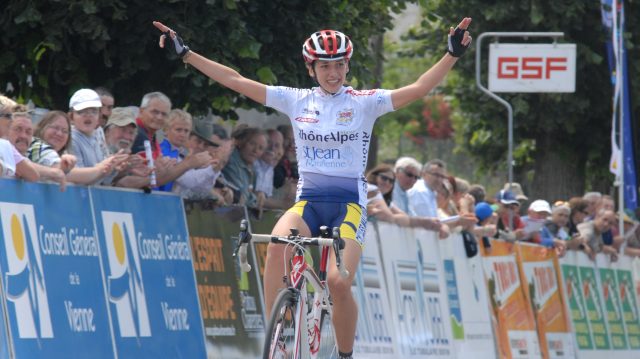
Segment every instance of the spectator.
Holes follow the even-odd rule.
[[[33,132],[33,127],[30,112],[25,111],[27,106],[22,105],[18,105],[13,108],[7,139],[12,144],[22,157],[26,157],[30,145],[32,140]],[[51,180],[60,184],[61,191],[65,189],[66,182],[65,173],[59,168],[55,168],[44,166],[28,161],[38,174],[39,180]],[[19,177],[21,173],[29,180],[34,178],[27,167],[23,165],[18,173]],[[23,161],[21,158],[16,157],[12,160],[7,157],[7,162],[11,161],[15,161],[16,166]],[[6,167],[13,167],[11,164]]]
[[[626,244],[624,253],[629,256],[640,257],[640,225],[638,221],[631,215],[625,213],[623,218],[624,224],[625,242]]]
[[[295,138],[293,132],[293,128],[290,124],[280,125],[276,129],[281,132],[283,136],[284,155],[282,155],[294,164],[296,160],[295,143]]]
[[[437,209],[437,195],[436,191],[442,186],[443,180],[447,179],[446,170],[446,166],[443,161],[436,159],[428,162],[424,165],[421,172],[422,180],[418,180],[408,192],[409,202],[412,210],[415,215],[433,218],[438,218]]]
[[[297,184],[299,176],[297,166],[295,150],[295,143],[292,126],[290,124],[277,126],[277,130],[283,134],[283,144],[284,154],[279,162],[274,169],[274,189],[284,188],[281,190],[286,193],[287,189],[293,184]]]
[[[588,217],[585,219],[589,220],[593,219],[595,216],[596,211],[598,203],[603,195],[599,192],[588,192],[583,195],[583,198],[588,204],[586,211],[588,212]]]
[[[420,163],[412,157],[401,157],[395,162],[394,170],[396,181],[394,185],[392,197],[394,205],[407,214],[411,214],[410,210],[408,194],[407,193],[415,184],[418,179],[420,179],[419,172],[420,174],[421,167]]]
[[[589,205],[587,201],[580,197],[573,197],[568,202],[570,210],[571,210],[569,219],[568,228],[568,234],[572,237],[579,233],[578,232],[577,225],[584,222],[587,217],[589,213],[587,209]]]
[[[511,184],[509,183],[505,183],[503,187],[503,190],[509,190],[513,193],[520,204],[521,209],[528,200],[528,197],[524,194],[523,190],[520,184],[516,182],[512,182]]]
[[[513,193],[505,190],[500,190],[495,197],[498,205],[497,214],[498,219],[497,222],[497,232],[494,238],[499,238],[508,241],[522,240],[525,236],[524,225],[518,213],[519,213],[520,204]]]
[[[619,250],[621,246],[624,241],[623,237],[619,235],[619,227],[615,224],[611,226],[610,230],[603,233],[602,236],[604,244],[610,246],[614,246],[616,250]],[[609,195],[605,195],[607,194],[601,196],[596,206],[596,213],[602,209],[609,210],[616,212],[615,200]]]
[[[410,209],[410,214],[433,219],[438,219],[437,207],[437,195],[436,190],[442,186],[443,181],[446,177],[446,166],[444,162],[438,159],[428,161],[423,167],[421,173],[423,179],[417,181],[411,189],[407,191]],[[439,231],[440,238],[446,238],[449,234],[449,227],[445,224],[441,224]]]
[[[563,201],[557,201],[554,205],[551,210],[551,218],[545,222],[544,226],[548,232],[553,238],[565,241],[570,241],[571,237],[569,234],[569,227],[568,229],[569,219],[571,214],[571,210],[568,203]]]
[[[179,162],[188,154],[188,150],[186,146],[193,124],[192,116],[187,112],[179,109],[174,109],[169,112],[167,124],[164,130],[165,137],[160,146],[161,152],[163,157],[172,158]],[[171,192],[173,187],[173,180],[159,187],[159,190],[164,191]],[[206,142],[210,140],[206,139],[202,140]]]
[[[473,197],[474,197],[474,203],[479,204],[477,203],[483,202],[485,201],[486,193],[485,187],[479,184],[474,184],[470,186],[468,193]]]
[[[137,133],[137,127],[134,114],[127,108],[117,107],[112,110],[109,121],[106,123],[104,128],[106,141],[110,154],[123,153],[130,154],[132,145]]]
[[[282,133],[274,129],[266,130],[268,141],[267,147],[263,154],[254,164],[254,170],[256,174],[256,186],[255,190],[258,197],[258,202],[263,202],[265,208],[289,209],[294,203],[296,185],[291,181],[285,181],[285,186],[287,191],[284,196],[274,197],[274,168],[280,161],[284,155],[284,148],[283,144],[284,140]]]
[[[187,145],[190,154],[184,158],[184,161],[197,161],[200,165],[191,168],[181,176],[177,178],[173,187],[173,193],[179,193],[184,199],[195,200],[214,199],[222,202],[226,202],[225,198],[220,199],[213,191],[217,178],[220,174],[220,169],[216,167],[220,160],[209,150],[217,148],[221,145],[211,140],[213,133],[212,123],[205,118],[195,120],[191,120],[194,124]]]
[[[235,142],[235,148],[231,155],[229,162],[223,169],[223,173],[228,182],[239,189],[240,197],[239,203],[255,208],[262,208],[262,203],[258,203],[258,198],[254,190],[256,177],[253,169],[253,165],[256,160],[261,157],[267,145],[267,138],[265,132],[259,129],[246,126],[237,128],[231,135]]]
[[[7,136],[11,120],[11,115],[13,107],[17,105],[16,102],[6,96],[0,95],[0,138],[4,138]]]
[[[99,119],[94,135],[96,138],[103,152],[105,158],[111,154],[107,145],[105,137],[104,128],[112,111],[114,104],[114,98],[112,94],[106,88],[102,87],[97,87],[94,91],[99,95],[101,103]]]
[[[563,256],[565,251],[565,244],[564,240],[555,238],[547,229],[545,225],[551,215],[552,210],[548,202],[539,198],[531,203],[528,209],[528,215],[522,218],[525,225],[526,238],[531,242],[550,248],[555,248],[556,252],[559,256]]]
[[[71,143],[71,125],[69,117],[66,113],[59,111],[48,111],[37,125],[33,135],[33,139],[27,153],[27,157],[32,161],[41,165],[59,168],[66,174],[66,181],[73,183],[87,185],[94,184],[113,171],[112,162],[117,159],[114,157],[105,159],[94,167],[79,167],[75,166],[77,160],[75,156],[66,153]]]
[[[438,217],[442,220],[459,214],[458,210],[453,201],[453,194],[454,190],[448,178],[442,181],[442,185],[436,188],[436,199],[438,207],[437,209]],[[450,228],[454,227],[450,225]]]
[[[402,226],[410,226],[410,219],[407,214],[392,203],[392,197],[395,180],[395,175],[392,167],[385,164],[380,164],[369,171],[366,176],[368,184],[368,193],[367,214],[383,221],[395,223]]]
[[[7,177],[11,178],[16,177],[30,181],[35,181],[39,180],[40,176],[38,172],[30,161],[20,154],[14,146],[8,141],[4,139],[0,139],[0,177]]]
[[[490,253],[491,247],[490,238],[494,236],[497,232],[496,221],[497,223],[497,217],[494,213],[493,209],[489,203],[485,202],[480,202],[474,205],[474,212],[477,219],[477,223],[473,231],[476,236],[480,238],[486,251]]]
[[[109,90],[104,87],[99,87],[94,90],[99,95],[102,106],[101,105],[100,111],[99,126],[103,128],[105,127],[112,113],[115,103],[114,96]]]
[[[71,133],[71,153],[77,157],[77,167],[92,167],[103,161],[106,157],[99,140],[95,135],[96,127],[98,126],[100,109],[102,105],[99,95],[94,91],[90,89],[82,89],[75,92],[71,98],[69,105],[70,111],[69,115],[73,126]]]
[[[222,173],[222,169],[226,166],[233,150],[233,142],[227,138],[221,138],[217,132],[215,123],[214,126],[214,133],[211,137],[212,141],[218,143],[219,147],[208,147],[208,150],[213,159],[218,162],[214,162],[213,169],[219,174],[214,185],[213,192],[214,195],[219,198],[218,203],[220,205],[230,205],[234,203],[234,191],[227,182]]]
[[[170,99],[164,94],[160,92],[152,92],[144,95],[140,106],[139,116],[136,120],[138,131],[131,150],[133,154],[139,153],[144,155],[145,151],[144,142],[146,140],[150,141],[151,145],[153,160],[157,159],[161,154],[159,143],[157,141],[156,133],[164,128],[170,111],[172,107]]]
[[[459,224],[464,228],[469,229],[473,228],[477,221],[475,214],[475,198],[468,193],[470,186],[468,181],[457,177],[449,176],[448,180],[452,188],[452,193],[451,200],[455,207],[457,212],[460,216]]]
[[[601,209],[596,215],[594,219],[582,223],[577,226],[582,240],[585,245],[584,250],[589,256],[593,260],[596,254],[602,252],[611,256],[611,260],[614,261],[618,259],[618,251],[613,246],[605,245],[602,238],[602,234],[610,229],[616,222],[616,217],[614,212],[610,210]]]
[[[130,152],[146,157],[144,145],[144,141],[150,141],[154,164],[159,164],[163,166],[162,171],[156,171],[157,184],[160,186],[176,179],[190,169],[199,168],[205,166],[211,162],[211,158],[206,154],[199,154],[195,156],[186,157],[184,161],[178,161],[174,159],[163,158],[160,146],[157,140],[157,132],[165,127],[172,105],[170,100],[167,96],[160,92],[153,92],[144,94],[136,121],[138,131]],[[202,150],[200,153],[207,152]]]
[[[131,154],[131,148],[137,132],[137,127],[135,119],[135,113],[132,109],[124,107],[117,107],[112,110],[111,115],[105,127],[105,133],[107,144],[111,153],[116,153],[126,157],[126,166],[113,179],[112,183],[114,186],[132,188],[145,188],[150,186],[150,174],[153,169],[157,172],[157,177],[161,177],[163,173],[167,171],[168,164],[160,158],[154,164],[154,168],[149,168],[148,163],[140,154]]]

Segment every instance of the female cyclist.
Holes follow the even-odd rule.
[[[450,28],[447,53],[432,67],[411,84],[395,90],[380,89],[361,91],[344,85],[349,68],[349,61],[353,53],[353,45],[349,38],[339,31],[324,30],[314,33],[303,43],[302,54],[309,74],[320,86],[310,89],[299,89],[266,85],[244,77],[234,70],[191,51],[174,31],[159,22],[152,23],[162,32],[159,45],[164,48],[171,39],[170,46],[183,60],[223,86],[288,115],[294,130],[300,178],[298,184],[296,203],[279,220],[272,231],[273,235],[289,235],[289,228],[297,228],[303,236],[318,236],[320,226],[339,227],[341,235],[347,241],[343,260],[350,274],[348,278],[341,278],[334,264],[329,266],[328,283],[334,304],[334,325],[341,358],[351,358],[357,319],[357,305],[351,294],[351,285],[361,254],[366,224],[367,185],[364,176],[373,124],[379,116],[402,107],[428,94],[443,78],[469,46],[472,39],[467,30],[471,18],[464,18],[455,29]],[[265,308],[268,316],[279,289],[283,287],[283,273],[284,245],[269,244],[264,275]]]

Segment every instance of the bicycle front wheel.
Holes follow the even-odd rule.
[[[295,351],[296,347],[295,343],[296,331],[300,329],[296,327],[295,319],[295,312],[299,296],[293,291],[285,289],[281,291],[275,301],[269,322],[263,352],[263,359],[290,359],[299,357]]]

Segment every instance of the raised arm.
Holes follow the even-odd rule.
[[[166,44],[167,37],[169,36],[177,54],[182,58],[184,62],[193,66],[208,77],[226,87],[254,100],[255,101],[264,105],[266,102],[266,85],[244,77],[235,70],[209,59],[190,50],[183,42],[176,32],[159,22],[155,21],[152,24],[163,33],[160,37],[159,44],[161,48],[171,44]]]
[[[450,28],[449,35],[448,52],[433,66],[419,77],[418,80],[411,84],[395,90],[391,91],[391,97],[394,109],[398,109],[412,102],[425,96],[436,86],[440,83],[459,58],[470,44],[472,39],[467,29],[472,19],[467,17],[462,20],[456,29]]]

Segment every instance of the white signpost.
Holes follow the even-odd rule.
[[[576,44],[506,44],[495,43],[490,44],[488,82],[490,92],[529,92],[533,93],[544,92],[575,92],[576,52]]]

